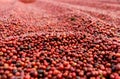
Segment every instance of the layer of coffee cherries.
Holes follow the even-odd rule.
[[[25,79],[67,79],[115,79],[119,79],[120,77],[120,47],[119,43],[116,43],[111,40],[106,39],[103,37],[91,35],[90,35],[86,33],[80,32],[78,33],[55,33],[37,34],[29,36],[29,35],[24,37],[14,38],[4,41],[0,42],[0,79],[6,79],[11,78],[22,77]]]

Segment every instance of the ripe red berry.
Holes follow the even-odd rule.
[[[36,1],[34,0],[20,0],[21,2],[26,3],[31,3]]]

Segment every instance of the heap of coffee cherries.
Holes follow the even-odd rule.
[[[120,45],[119,38],[111,31],[105,31],[109,29],[100,27],[98,27],[102,24],[95,24],[97,23],[84,27],[79,25],[77,27],[73,27],[71,26],[72,31],[60,32],[50,32],[38,33],[31,35],[21,36],[14,38],[4,40],[0,41],[0,79],[22,78],[25,79],[120,79]],[[72,21],[76,19],[72,18],[71,18]]]

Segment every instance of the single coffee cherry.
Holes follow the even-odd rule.
[[[35,2],[35,0],[18,0],[24,3],[31,3]]]

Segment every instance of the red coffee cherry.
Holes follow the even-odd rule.
[[[32,3],[36,1],[37,0],[20,0],[21,2],[26,3]]]

